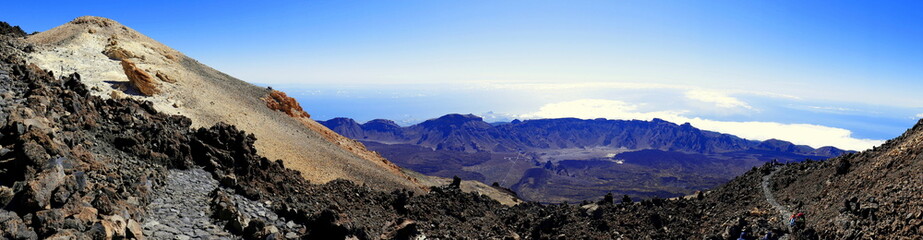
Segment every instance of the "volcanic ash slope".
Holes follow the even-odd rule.
[[[78,72],[84,76],[84,83],[91,89],[92,93],[105,99],[128,97],[152,102],[157,110],[189,117],[192,121],[192,127],[208,127],[220,122],[231,124],[257,137],[256,147],[260,154],[272,159],[283,159],[286,165],[301,172],[307,180],[322,183],[340,178],[370,185],[378,189],[422,189],[423,185],[415,178],[403,173],[398,167],[356,142],[334,133],[304,115],[289,116],[282,112],[268,108],[266,101],[272,90],[255,86],[217,71],[115,21],[99,17],[80,17],[64,25],[27,37],[36,47],[29,57],[29,61],[60,74]],[[149,96],[130,84],[122,60],[130,61],[152,81],[157,93]]]

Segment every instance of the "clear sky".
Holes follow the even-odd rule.
[[[661,118],[754,139],[779,138],[813,146],[831,145],[851,149],[863,149],[898,135],[923,115],[923,4],[919,1],[275,1],[268,3],[249,1],[185,1],[167,2],[129,1],[18,1],[6,3],[0,19],[30,31],[44,31],[82,15],[110,17],[211,66],[244,80],[289,91],[318,119],[342,116],[365,120],[384,117],[408,124],[452,112],[475,113],[494,120],[551,117]]]

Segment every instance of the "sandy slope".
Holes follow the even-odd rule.
[[[308,118],[293,118],[281,112],[269,109],[261,98],[266,97],[270,91],[229,76],[185,56],[181,53],[112,20],[98,17],[80,17],[69,23],[26,38],[36,45],[36,51],[30,55],[30,61],[57,74],[77,72],[83,76],[84,82],[92,88],[95,94],[104,98],[121,95],[112,91],[123,92],[130,97],[153,102],[157,109],[164,112],[183,115],[192,119],[194,127],[207,127],[219,122],[227,122],[257,137],[256,147],[261,154],[271,159],[283,159],[287,166],[300,171],[310,181],[322,183],[341,178],[369,185],[382,190],[402,188],[411,189],[421,189],[425,187],[415,178],[403,173],[398,167],[356,142],[336,134]],[[175,79],[176,83],[159,82],[162,93],[150,97],[141,95],[126,84],[128,80],[118,62],[101,53],[112,43],[134,55],[131,60],[153,76],[158,72]]]

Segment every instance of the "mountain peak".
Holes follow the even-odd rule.
[[[327,122],[338,125],[358,125],[358,123],[354,120],[350,118],[341,117],[337,117],[329,120],[327,120]]]
[[[451,114],[448,114],[438,118],[435,120],[444,121],[458,122],[479,121],[483,121],[483,118],[480,117],[472,114],[462,114],[455,113]]]
[[[76,18],[68,23],[73,24],[90,24],[95,25],[101,27],[122,27],[122,24],[114,20],[108,18],[95,16],[83,16]]]
[[[388,125],[399,126],[397,123],[391,120],[385,119],[374,119],[364,123],[367,124],[377,124]]]
[[[440,127],[455,126],[459,126],[468,124],[473,123],[483,123],[483,125],[489,126],[489,123],[483,122],[483,118],[472,114],[462,114],[454,113],[442,116],[438,118],[427,120],[419,125],[434,127],[438,126]]]

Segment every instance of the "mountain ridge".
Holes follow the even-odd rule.
[[[717,186],[754,167],[769,162],[788,162],[825,159],[850,152],[831,147],[815,148],[780,140],[753,141],[726,134],[698,129],[688,123],[676,124],[658,118],[650,121],[632,120],[583,119],[572,118],[517,120],[502,124],[489,124],[480,117],[470,114],[449,114],[410,126],[402,127],[389,120],[375,119],[362,124],[347,118],[337,118],[319,122],[334,131],[362,142],[370,149],[378,152],[399,166],[430,175],[479,181],[491,185],[507,186],[524,199],[546,203],[585,201],[610,192],[635,198],[677,197]]]
[[[443,116],[405,127],[400,127],[391,120],[377,119],[360,124],[354,120],[346,118],[334,118],[320,123],[347,137],[365,141],[377,141],[391,143],[411,143],[433,148],[437,150],[444,149],[468,152],[487,151],[507,151],[520,149],[537,148],[589,147],[594,146],[626,147],[632,149],[654,149],[704,153],[716,153],[746,150],[771,150],[830,157],[849,152],[828,145],[817,149],[804,145],[796,145],[787,141],[775,139],[760,141],[743,139],[733,135],[698,129],[688,123],[676,124],[656,118],[650,121],[634,120],[583,119],[571,118],[516,120],[506,124],[497,125],[484,122],[482,118],[472,115],[448,114]],[[581,133],[597,132],[605,135],[582,134]],[[571,143],[564,143],[560,139],[572,139]],[[648,132],[638,131],[642,128],[652,129]],[[671,139],[679,139],[683,142],[672,142]],[[593,137],[580,139],[580,135]],[[392,123],[382,127],[382,122]],[[577,126],[566,128],[568,124]],[[531,139],[537,137],[543,138],[539,140]],[[470,142],[473,144],[464,144],[460,142]],[[640,143],[645,140],[650,143]]]

